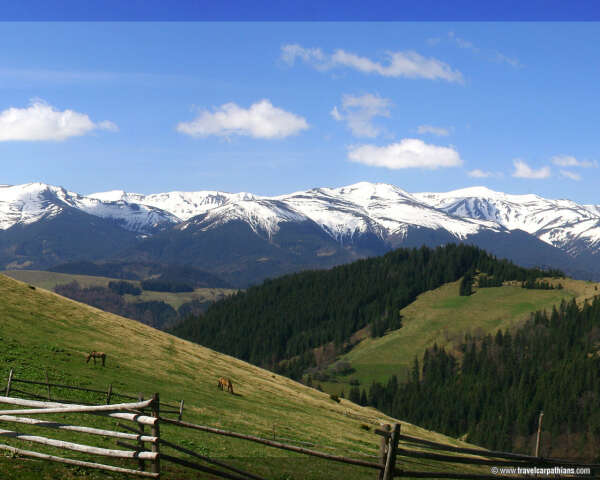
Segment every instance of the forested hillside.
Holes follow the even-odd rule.
[[[314,364],[313,349],[333,341],[339,352],[353,333],[369,325],[373,335],[380,335],[387,330],[401,328],[400,310],[415,300],[418,294],[477,271],[484,272],[498,280],[526,280],[560,272],[546,272],[518,267],[506,260],[499,260],[480,249],[470,246],[450,244],[439,248],[399,249],[380,257],[362,260],[325,271],[308,271],[271,280],[212,305],[203,316],[188,319],[173,329],[174,334],[248,361],[277,370],[297,378],[306,367]]]
[[[600,429],[600,298],[596,297],[591,303],[578,307],[575,301],[565,302],[550,312],[535,312],[527,324],[515,332],[500,332],[477,339],[467,337],[461,348],[463,361],[436,346],[426,352],[421,367],[416,359],[409,379],[391,378],[386,385],[375,383],[368,389],[350,391],[350,398],[372,405],[390,414],[454,436],[468,435],[469,441],[494,449],[519,450],[530,453],[540,411],[544,411],[542,455],[599,461]]]

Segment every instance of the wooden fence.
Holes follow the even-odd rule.
[[[158,445],[159,441],[159,414],[157,396],[146,401],[105,405],[82,405],[30,400],[5,396],[0,396],[0,404],[14,405],[28,408],[0,410],[0,422],[23,424],[38,427],[71,431],[92,435],[122,439],[129,439],[151,444],[151,450],[139,449],[122,450],[103,448],[40,436],[21,433],[15,430],[0,429],[0,437],[8,438],[92,455],[126,460],[149,461],[152,466],[150,473],[139,467],[139,469],[128,468],[107,464],[62,457],[16,447],[0,443],[0,449],[22,456],[79,466],[146,477],[159,478],[160,471]],[[148,425],[152,428],[151,436],[137,435],[79,425],[75,425],[41,420],[29,416],[42,414],[84,414],[103,415],[131,422],[138,425]],[[154,415],[149,416],[131,412],[150,407]]]
[[[46,381],[36,381],[19,378],[14,375],[14,369],[10,369],[5,390],[5,396],[9,396],[11,392],[37,399],[52,401],[58,401],[62,403],[68,403],[87,404],[79,399],[62,399],[52,395],[51,389],[62,389],[80,392],[84,392],[96,394],[104,399],[107,405],[116,397],[123,399],[137,401],[143,400],[143,395],[139,394],[135,396],[123,393],[118,393],[113,390],[112,384],[109,384],[105,390],[96,389],[77,386],[54,383],[49,382],[49,378],[46,370],[45,375]],[[178,405],[162,402],[160,403],[161,414],[176,414],[179,420],[182,420],[184,409],[184,400],[182,399]],[[46,387],[47,395],[45,396],[35,393],[22,390],[14,387],[13,383],[20,383],[28,385],[34,385]],[[89,405],[93,405],[97,403],[86,403]]]
[[[452,446],[401,434],[401,424],[385,425],[374,431],[380,437],[378,457],[371,460],[343,456],[289,443],[187,422],[182,420],[163,416],[162,406],[172,407],[166,411],[173,413],[173,406],[161,403],[157,393],[150,399],[127,403],[94,405],[23,399],[8,396],[21,391],[12,388],[12,383],[18,382],[64,388],[70,388],[63,385],[16,379],[11,369],[5,396],[0,396],[0,403],[30,408],[15,410],[0,410],[0,421],[115,438],[117,445],[128,450],[107,449],[0,429],[0,436],[88,454],[137,461],[137,469],[60,457],[0,444],[0,449],[34,458],[147,477],[160,478],[160,462],[167,462],[222,478],[234,480],[266,480],[261,476],[246,471],[178,444],[177,439],[168,440],[161,436],[160,428],[161,424],[244,440],[270,447],[330,461],[373,470],[376,480],[391,480],[395,478],[422,478],[491,479],[503,478],[501,474],[493,471],[491,467],[589,467],[591,474],[587,478],[600,478],[600,464],[577,464],[568,460]],[[43,414],[67,414],[71,413],[101,415],[117,419],[123,432],[41,420],[29,416]],[[425,460],[432,469],[439,468],[447,471],[415,471],[402,468],[403,459]],[[448,464],[486,468],[488,473],[456,473],[448,471]],[[105,391],[72,387],[79,390],[107,393],[107,403],[113,394],[110,387]],[[535,447],[538,454],[540,433]],[[150,471],[146,471],[146,462],[150,463]],[[540,419],[538,432],[542,432]],[[150,427],[150,432],[145,432],[145,427]],[[165,453],[164,448],[175,453]],[[295,442],[304,445],[308,442]]]

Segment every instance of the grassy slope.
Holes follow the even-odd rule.
[[[350,363],[357,372],[345,377],[337,377],[341,383],[323,383],[323,387],[330,391],[349,390],[348,381],[358,379],[363,386],[368,386],[373,380],[384,381],[394,374],[398,374],[402,380],[406,372],[412,365],[415,356],[421,357],[424,351],[435,343],[450,349],[464,339],[465,333],[482,334],[513,327],[526,320],[531,312],[543,309],[550,309],[564,298],[577,297],[580,301],[598,294],[595,283],[568,279],[554,280],[563,284],[565,290],[527,290],[517,286],[506,285],[501,287],[478,289],[470,297],[458,296],[460,281],[447,284],[435,290],[421,294],[416,301],[402,310],[403,327],[376,339],[366,338],[339,360]]]
[[[107,287],[110,281],[119,280],[111,278],[95,276],[59,273],[46,271],[26,270],[10,270],[1,272],[12,278],[49,290],[53,290],[57,285],[69,283],[76,280],[82,287],[99,286]],[[143,291],[140,296],[125,295],[126,301],[131,303],[153,301],[163,301],[169,304],[176,310],[184,303],[197,299],[202,302],[217,300],[235,291],[235,290],[219,288],[199,288],[191,292],[172,293],[168,292]],[[141,282],[140,281],[129,281],[139,287]]]
[[[0,275],[0,371],[5,378],[9,368],[14,368],[17,377],[43,380],[46,368],[51,381],[103,389],[111,382],[115,391],[127,393],[142,392],[147,395],[158,390],[162,401],[185,399],[185,420],[270,437],[274,435],[326,445],[327,451],[351,455],[376,455],[379,437],[361,427],[392,420],[373,409],[359,407],[345,400],[338,404],[323,393],[238,360],[156,330],[139,323],[73,301]],[[228,462],[274,479],[319,479],[328,470],[330,478],[373,478],[373,472],[291,454],[243,441],[163,426],[161,432],[165,438],[217,457],[228,457]],[[101,479],[122,477],[34,461],[16,461],[0,454],[0,472],[3,479],[97,478]],[[115,448],[113,441],[66,432],[20,426],[17,430]],[[459,442],[408,424],[403,424],[403,433],[454,444]],[[84,354],[92,349],[107,352],[106,368],[84,363]],[[77,422],[70,416],[70,421],[113,429],[116,421],[98,417],[79,418]],[[165,464],[166,479],[205,478]],[[238,395],[234,396],[217,390],[216,383],[219,376],[231,377]],[[22,447],[65,455],[45,448],[20,443]],[[15,424],[2,424],[2,428],[14,429]],[[54,390],[54,394],[64,396],[68,393]],[[65,456],[78,458],[78,454],[69,453]],[[3,439],[7,443],[16,444],[13,440]]]

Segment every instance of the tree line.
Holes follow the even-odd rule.
[[[173,326],[187,317],[200,315],[207,307],[206,303],[195,300],[184,303],[176,310],[170,305],[163,301],[142,301],[128,302],[123,295],[127,294],[138,296],[143,292],[135,284],[124,281],[110,281],[108,287],[98,286],[82,287],[76,280],[67,284],[57,285],[54,290],[58,294],[112,313],[136,320],[159,329],[165,329]]]
[[[359,390],[355,387],[349,391],[349,398],[361,404],[373,406],[397,418],[455,437],[467,434],[468,441],[493,449],[530,453],[540,411],[544,412],[543,454],[592,461],[600,460],[599,448],[600,444],[600,298],[596,297],[592,302],[579,307],[574,300],[562,304],[550,312],[537,311],[523,327],[513,332],[503,331],[480,338],[466,337],[456,355],[435,346],[426,351],[421,363],[415,358],[412,370],[401,383],[394,375],[386,384],[374,383],[367,389]]]
[[[174,334],[222,352],[296,378],[305,369],[314,364],[313,348],[332,343],[339,352],[353,333],[368,326],[373,335],[380,336],[387,330],[401,328],[400,310],[415,300],[420,293],[459,279],[468,272],[485,272],[501,281],[512,280],[524,281],[529,278],[538,278],[549,274],[540,270],[519,267],[506,260],[500,260],[480,249],[472,246],[450,244],[433,249],[426,247],[396,250],[380,257],[365,259],[326,270],[302,272],[270,280],[211,305],[204,315],[187,319],[170,330]]]

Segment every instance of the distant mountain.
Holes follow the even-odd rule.
[[[0,185],[0,230],[6,230],[16,225],[29,225],[44,219],[48,220],[70,209],[76,210],[97,217],[107,219],[126,230],[139,233],[150,234],[155,232],[168,225],[177,223],[181,220],[172,214],[157,208],[139,203],[130,203],[122,200],[104,201],[70,192],[61,187],[52,186],[41,183],[31,183],[17,186]]]
[[[578,278],[600,278],[600,206],[580,205],[568,200],[550,200],[534,195],[511,195],[477,187],[443,193],[409,193],[393,185],[362,182],[339,188],[317,188],[274,197],[267,197],[246,193],[227,193],[214,191],[172,192],[147,195],[116,190],[83,196],[58,187],[38,183],[0,187],[0,265],[34,268],[77,260],[102,260],[151,262],[187,265],[215,273],[235,286],[243,286],[271,277],[308,268],[326,268],[359,258],[378,255],[401,246],[436,246],[454,242],[473,244],[525,266],[546,266],[559,268]],[[76,247],[75,236],[65,239],[61,249],[54,248],[46,257],[42,245],[47,239],[28,227],[59,217],[71,211],[70,222],[77,222],[81,241],[91,242],[90,248]],[[40,243],[40,247],[23,256],[17,254],[27,242]],[[102,232],[84,240],[83,232],[92,229]],[[58,232],[47,226],[44,235],[55,238]],[[68,231],[75,227],[63,223],[61,229]]]
[[[600,245],[600,207],[592,205],[581,205],[569,200],[549,200],[533,194],[523,195],[511,195],[493,191],[483,187],[475,187],[443,193],[426,193],[414,194],[420,200],[434,207],[456,216],[491,221],[503,226],[510,230],[522,230],[574,256],[584,253],[598,254]]]
[[[181,220],[186,220],[192,217],[206,212],[207,211],[233,201],[248,200],[253,200],[258,197],[248,193],[239,193],[235,194],[213,191],[183,192],[178,191],[174,192],[145,195],[133,193],[129,193],[122,190],[111,191],[92,194],[88,197],[105,202],[125,202],[131,204],[138,204],[146,206],[153,207],[169,212]]]
[[[229,284],[211,273],[191,267],[172,264],[168,265],[144,262],[103,262],[77,261],[56,265],[47,270],[60,273],[97,276],[130,280],[156,280],[178,284],[184,283],[196,288],[230,288]]]

